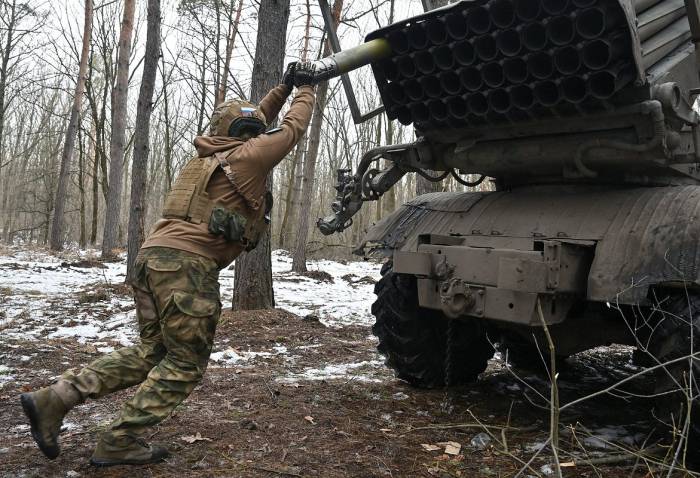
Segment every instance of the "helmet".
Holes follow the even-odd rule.
[[[256,136],[264,131],[266,127],[266,119],[262,111],[253,104],[244,100],[237,99],[225,101],[219,104],[212,115],[210,125],[209,132],[210,136],[250,137]]]

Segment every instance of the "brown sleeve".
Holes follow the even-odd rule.
[[[310,86],[304,86],[299,88],[290,108],[277,131],[260,135],[247,141],[238,147],[227,159],[230,163],[234,174],[236,186],[241,194],[247,199],[249,203],[262,197],[265,190],[265,181],[268,174],[294,147],[302,137],[308,126],[312,115],[315,98],[314,88]]]
[[[281,84],[269,91],[269,93],[259,102],[259,108],[265,116],[268,125],[274,122],[291,91],[291,90],[286,84]]]

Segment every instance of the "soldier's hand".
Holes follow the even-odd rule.
[[[292,62],[287,65],[287,68],[283,76],[282,83],[288,86],[290,90],[294,87],[295,73],[297,66],[299,62]]]
[[[315,65],[311,62],[299,62],[296,66],[294,74],[294,83],[297,87],[310,85],[314,85],[315,73]]]

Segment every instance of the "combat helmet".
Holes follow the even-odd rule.
[[[266,127],[266,118],[260,109],[254,104],[244,100],[238,99],[224,101],[216,108],[212,115],[209,131],[210,136],[224,136],[248,139],[262,133]]]

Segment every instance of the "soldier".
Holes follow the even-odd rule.
[[[265,185],[268,174],[294,147],[308,127],[314,103],[313,70],[312,65],[296,63],[289,66],[280,85],[271,90],[258,106],[241,100],[225,101],[212,115],[209,135],[194,138],[197,155],[183,168],[165,202],[162,219],[157,222],[141,249],[137,259],[132,283],[141,344],[117,350],[96,360],[78,372],[66,371],[54,385],[21,395],[21,403],[31,425],[32,436],[43,453],[52,460],[60,453],[58,437],[64,416],[72,408],[90,398],[97,398],[139,384],[136,394],[124,404],[118,417],[100,437],[90,461],[95,466],[156,463],[168,456],[166,448],[147,444],[141,437],[146,429],[160,423],[188,396],[200,381],[207,365],[221,308],[218,278],[218,271],[227,266],[244,250],[251,250],[267,226],[272,203]],[[266,131],[266,125],[277,116],[295,84],[297,93],[279,128]]]

